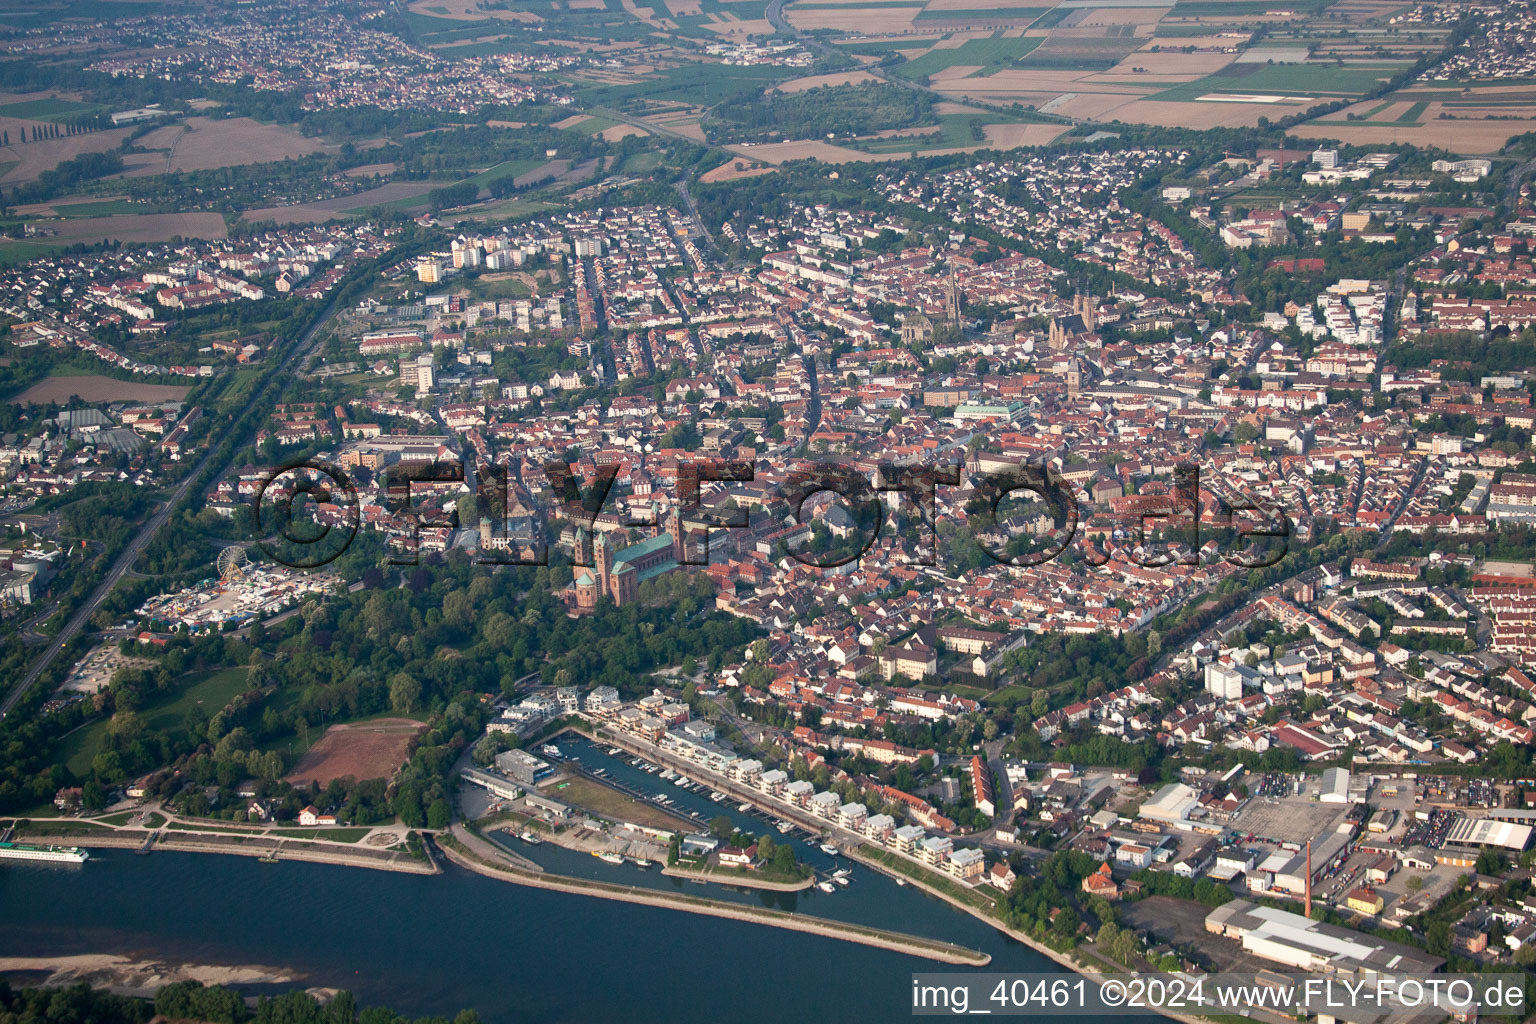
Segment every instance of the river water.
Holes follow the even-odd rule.
[[[582,1024],[729,1020],[732,1024],[885,1021],[910,1015],[911,975],[917,971],[974,971],[857,944],[759,925],[518,886],[445,865],[444,875],[421,876],[298,862],[265,863],[241,856],[102,850],[81,867],[4,863],[0,868],[0,957],[112,953],[199,963],[265,965],[299,971],[304,985],[350,988],[364,1004],[383,1004],[411,1015],[449,1015],[472,1006],[491,1024]],[[835,892],[770,893],[691,883],[559,849],[549,843],[532,848],[508,837],[508,845],[562,873],[689,892],[905,931],[984,950],[994,957],[987,971],[1058,972],[1054,963],[965,913],[866,868],[797,841],[797,852],[821,871],[849,866],[853,883]],[[760,835],[771,825],[676,787],[585,745],[582,761],[709,817],[726,812]]]

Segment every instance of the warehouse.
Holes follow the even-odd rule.
[[[1483,818],[1477,819],[1462,817],[1453,823],[1446,837],[1446,844],[1476,849],[1487,846],[1513,853],[1523,852],[1530,844],[1533,826]]]
[[[1401,974],[1422,974],[1441,970],[1446,961],[1407,946],[1309,919],[1304,916],[1237,899],[1213,910],[1206,918],[1206,931],[1240,941],[1246,952],[1302,970],[1348,974],[1389,971]]]

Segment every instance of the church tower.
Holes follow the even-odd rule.
[[[613,554],[606,532],[599,532],[593,544],[593,563],[597,580],[601,593],[611,596],[613,560]]]
[[[1067,393],[1069,400],[1076,400],[1081,392],[1082,373],[1081,364],[1075,355],[1069,362],[1066,374]]]
[[[668,526],[674,560],[681,564],[685,563],[685,537],[684,533],[682,511],[680,507],[675,509]]]
[[[945,315],[947,323],[952,327],[959,327],[961,318],[962,296],[954,266],[950,264],[945,299]]]

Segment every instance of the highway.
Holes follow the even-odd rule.
[[[131,568],[138,557],[181,502],[194,481],[201,478],[217,450],[210,438],[210,448],[184,477],[171,494],[148,519],[115,561],[102,581],[43,651],[25,674],[0,703],[0,717],[4,717],[28,691],[64,647],[78,635],[106,597]],[[297,364],[313,346],[321,329],[329,322],[336,309],[336,300],[332,299],[316,321],[298,340],[284,359],[272,372],[268,380],[287,371]]]

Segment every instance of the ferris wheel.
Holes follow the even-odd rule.
[[[217,559],[217,567],[220,580],[226,583],[239,581],[244,578],[251,563],[245,548],[238,546],[230,546],[221,550]]]

